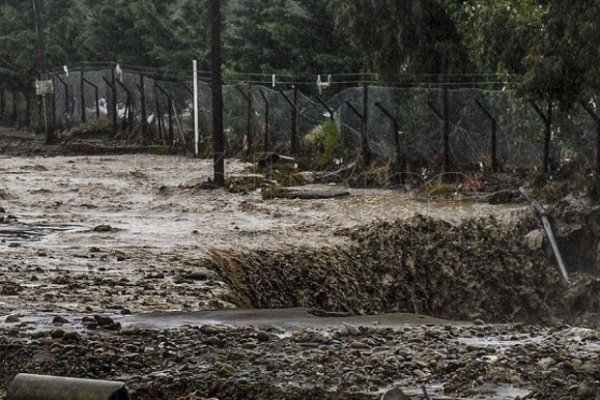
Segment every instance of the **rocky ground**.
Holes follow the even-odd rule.
[[[210,162],[170,156],[124,155],[42,158],[44,157],[0,157],[0,206],[7,210],[0,218],[0,397],[14,374],[22,372],[123,380],[133,390],[134,399],[377,399],[391,387],[399,387],[412,398],[424,398],[423,386],[432,399],[598,399],[598,303],[595,295],[600,284],[592,269],[582,269],[572,275],[573,285],[564,285],[539,234],[539,225],[525,204],[496,205],[468,202],[459,192],[440,202],[404,191],[350,190],[351,197],[324,200],[262,199],[260,192],[236,193],[201,188],[211,174]],[[234,160],[226,165],[230,175],[245,174],[249,165]],[[257,308],[306,307],[297,311],[261,311]],[[569,241],[580,226],[563,232]],[[398,313],[430,314],[447,320]],[[595,218],[591,214],[569,224]]]

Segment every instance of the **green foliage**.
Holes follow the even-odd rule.
[[[522,74],[526,72],[525,60],[532,46],[538,38],[542,27],[542,18],[545,12],[545,8],[538,5],[536,0],[484,0],[476,2],[458,2],[446,0],[448,11],[463,38],[463,42],[468,51],[469,57],[480,71],[491,73],[501,73]]]
[[[266,187],[261,190],[261,195],[263,200],[270,200],[278,198],[285,190],[283,186],[282,187],[279,183],[275,183]]]
[[[317,160],[318,166],[323,167],[333,162],[337,158],[344,156],[344,147],[342,135],[335,122],[329,121],[316,127],[303,138],[305,142],[317,156]]]
[[[108,118],[104,117],[99,118],[82,125],[81,129],[82,135],[86,137],[101,137],[105,138],[110,136],[113,132],[112,122]]]
[[[364,64],[367,70],[381,72],[386,80],[393,80],[407,73],[466,73],[472,71],[472,65],[462,42],[462,38],[448,12],[447,8],[437,0],[407,0],[403,1],[381,0],[359,0],[355,1],[333,0],[339,9],[338,22],[341,29],[351,38],[354,45],[361,50],[365,57]]]

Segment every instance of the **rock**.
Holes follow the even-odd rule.
[[[133,336],[137,335],[141,333],[141,331],[138,327],[132,326],[126,326],[119,331],[119,335],[124,336]]]
[[[203,341],[204,344],[210,346],[222,346],[223,342],[222,340],[217,337],[213,336],[211,337],[209,337]]]
[[[529,232],[525,237],[525,243],[529,249],[541,251],[543,249],[544,243],[546,236],[544,229],[539,229]]]
[[[387,391],[382,395],[381,400],[410,400],[408,396],[401,390],[398,388],[394,388]]]
[[[65,332],[62,337],[62,340],[65,341],[74,342],[78,342],[81,340],[81,336],[76,332],[72,331],[74,332]]]
[[[494,193],[488,197],[488,203],[493,205],[506,204],[512,203],[512,202],[520,197],[519,191],[504,190]]]
[[[0,295],[3,296],[15,296],[19,294],[23,289],[23,287],[17,283],[8,281],[5,281],[0,283]]]
[[[64,317],[60,316],[55,316],[52,321],[53,324],[56,325],[61,325],[69,323],[70,321]]]
[[[223,375],[230,375],[234,373],[235,372],[235,368],[231,365],[226,363],[217,361],[215,364],[215,366],[220,374]]]
[[[20,322],[20,317],[16,315],[8,315],[5,320],[6,323],[16,323]]]
[[[100,226],[96,226],[93,230],[95,232],[103,233],[108,232],[112,232],[116,231],[116,229],[109,225],[98,225]]]
[[[61,329],[56,329],[52,331],[51,330],[50,336],[54,339],[58,339],[63,338],[64,334],[65,336],[65,331],[64,331]]]
[[[577,398],[582,400],[593,399],[596,397],[596,388],[594,384],[589,382],[584,382],[577,386]]]
[[[271,340],[271,335],[268,334],[268,333],[261,331],[256,334],[256,337],[259,342],[267,342]]]
[[[345,333],[350,336],[354,336],[359,335],[360,332],[358,328],[353,325],[343,322],[344,328]]]
[[[111,326],[114,322],[115,321],[111,318],[106,316],[94,315],[94,318],[99,326],[102,327]]]
[[[369,349],[370,347],[368,344],[354,340],[350,340],[348,343],[350,348],[357,349]]]

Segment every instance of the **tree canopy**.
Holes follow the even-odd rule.
[[[393,82],[406,74],[495,74],[515,76],[520,83],[519,94],[534,99],[551,99],[568,107],[596,93],[600,85],[600,75],[597,70],[599,29],[597,22],[600,12],[594,0],[569,1],[565,0],[365,0],[223,0],[225,15],[223,38],[225,70],[243,73],[287,74],[299,79],[314,78],[315,74],[362,72],[378,73],[384,82]],[[82,62],[106,61],[160,68],[166,71],[188,71],[191,59],[199,59],[204,70],[209,68],[208,0],[43,0],[49,64],[54,67]],[[0,79],[3,86],[27,87],[36,74],[35,57],[35,37],[30,2],[6,0],[0,4]]]

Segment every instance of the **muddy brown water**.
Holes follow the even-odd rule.
[[[336,234],[337,230],[368,224],[375,220],[393,220],[421,214],[455,223],[467,218],[493,216],[509,223],[528,208],[523,205],[499,206],[468,202],[458,195],[451,201],[417,201],[411,193],[383,190],[350,190],[351,196],[344,199],[263,201],[259,192],[246,195],[197,189],[212,173],[210,161],[176,157],[131,155],[125,156],[30,158],[4,158],[0,164],[0,205],[18,220],[0,226],[1,276],[11,294],[0,297],[0,329],[18,329],[24,334],[61,328],[88,334],[81,323],[83,317],[98,314],[111,316],[125,327],[134,326],[154,330],[177,330],[187,325],[224,325],[232,327],[273,327],[282,331],[313,330],[326,332],[362,326],[372,329],[417,329],[421,326],[470,325],[408,314],[392,314],[356,317],[316,317],[305,309],[271,310],[237,310],[227,299],[228,286],[198,261],[211,249],[277,249],[302,246],[318,249],[346,243],[350,239]],[[492,385],[481,398],[511,399],[529,390],[504,384]],[[476,346],[519,347],[507,337],[463,338],[462,347]],[[250,165],[230,160],[226,169],[231,173],[243,173]],[[70,321],[59,327],[52,322],[58,314]],[[105,232],[94,232],[98,225],[107,225],[116,229]],[[7,323],[4,318],[9,315],[19,316],[20,323]],[[430,384],[432,393],[440,393],[441,382]],[[549,340],[549,335],[539,335],[539,341]],[[416,394],[420,388],[415,386],[409,389]],[[113,331],[100,334],[117,335]]]

